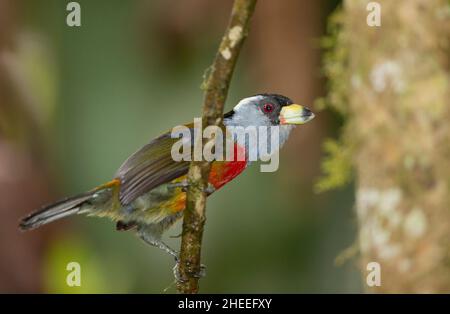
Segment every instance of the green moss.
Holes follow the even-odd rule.
[[[327,155],[324,158],[322,162],[322,169],[324,176],[318,180],[315,186],[315,190],[318,192],[322,192],[344,186],[350,182],[352,177],[351,156],[351,150],[347,148],[350,146],[346,145],[340,141],[329,139],[324,142],[324,150]]]
[[[342,8],[339,8],[330,16],[327,27],[327,35],[321,40],[322,48],[325,50],[323,58],[323,73],[327,80],[327,95],[323,98],[317,100],[315,104],[319,110],[328,109],[334,110],[345,118],[349,115],[348,99],[349,77],[348,65],[349,63],[347,43],[343,29],[345,27]],[[352,171],[351,162],[352,150],[344,130],[337,140],[333,139],[326,140],[324,144],[324,150],[326,155],[323,159],[322,164],[323,175],[316,184],[315,189],[317,192],[321,192],[341,187],[349,183],[352,178]]]
[[[327,90],[327,96],[322,100],[325,108],[331,108],[343,115],[348,115],[348,87],[349,79],[348,66],[349,62],[348,53],[348,49],[346,43],[345,32],[343,32],[344,24],[342,9],[339,8],[330,16],[327,27],[327,34],[321,41],[321,45],[324,50],[323,61],[323,75],[327,78],[327,82],[326,86]]]

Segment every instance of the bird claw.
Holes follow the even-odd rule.
[[[189,185],[188,181],[186,179],[179,182],[169,183],[168,185],[168,189],[182,188],[180,189],[184,192],[186,192],[186,190]]]
[[[194,277],[201,278],[206,277],[206,265],[202,264],[200,264],[200,269],[198,273],[194,275],[196,276]]]
[[[168,186],[169,189],[182,188],[180,189],[184,192],[187,192],[187,188],[189,187],[188,179],[187,181],[186,179],[179,182],[171,183]],[[212,194],[216,189],[211,183],[208,183],[207,186],[203,191],[208,195]]]
[[[179,261],[180,260],[176,259],[176,263],[174,267],[173,268],[173,272],[175,279],[177,282],[181,282],[183,283],[187,281],[187,279],[180,274],[179,267]],[[206,265],[202,264],[200,264],[200,269],[197,273],[190,271],[189,272],[192,276],[193,277],[198,278],[202,278],[206,276]]]
[[[207,187],[204,190],[204,192],[208,195],[212,194],[216,189],[211,183],[208,183]]]
[[[182,233],[175,235],[168,236],[171,238],[178,238],[182,237]]]

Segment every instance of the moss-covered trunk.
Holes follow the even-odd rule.
[[[367,263],[378,262],[381,267],[381,285],[367,288],[370,292],[450,292],[450,99],[449,72],[450,6],[447,0],[415,0],[377,1],[381,6],[381,27],[369,27],[365,19],[369,13],[365,7],[369,1],[346,0],[340,18],[341,27],[332,56],[328,56],[327,72],[331,80],[331,103],[348,117],[342,139],[343,147],[355,169],[356,183],[356,210],[359,227],[360,264],[365,285]]]

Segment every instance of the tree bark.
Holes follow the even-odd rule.
[[[334,59],[328,62],[328,71],[334,95],[334,106],[348,117],[342,141],[351,152],[351,161],[356,171],[356,209],[359,227],[360,260],[364,284],[370,292],[387,292],[391,293],[450,292],[450,88],[449,84],[450,8],[447,0],[419,0],[377,1],[381,6],[381,27],[369,27],[366,21],[368,1],[347,0],[344,4],[341,20],[341,29],[334,52]],[[381,285],[369,287],[366,283],[366,278],[369,273],[366,268],[369,262],[378,262],[381,270]]]
[[[213,125],[219,126],[222,122],[223,109],[232,75],[244,40],[248,33],[249,23],[257,0],[235,0],[233,6],[229,23],[213,63],[209,70],[202,87],[205,91],[202,122],[203,129],[208,126]],[[177,288],[180,293],[197,293],[199,288],[198,282],[199,278],[202,235],[206,218],[205,214],[206,196],[205,191],[210,170],[210,163],[205,161],[193,161],[188,172],[188,180],[189,186],[187,192],[186,208],[184,212],[183,226],[179,266],[180,279],[177,283]],[[201,142],[201,133],[195,140],[197,145]]]

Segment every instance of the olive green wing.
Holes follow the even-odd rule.
[[[116,178],[120,179],[121,183],[119,198],[122,205],[128,205],[140,196],[150,191],[161,184],[169,182],[183,175],[187,174],[189,166],[189,161],[174,161],[171,155],[171,150],[174,143],[180,140],[179,138],[172,138],[169,131],[144,146],[128,158],[116,172]],[[193,130],[191,129],[190,133],[193,134]]]

